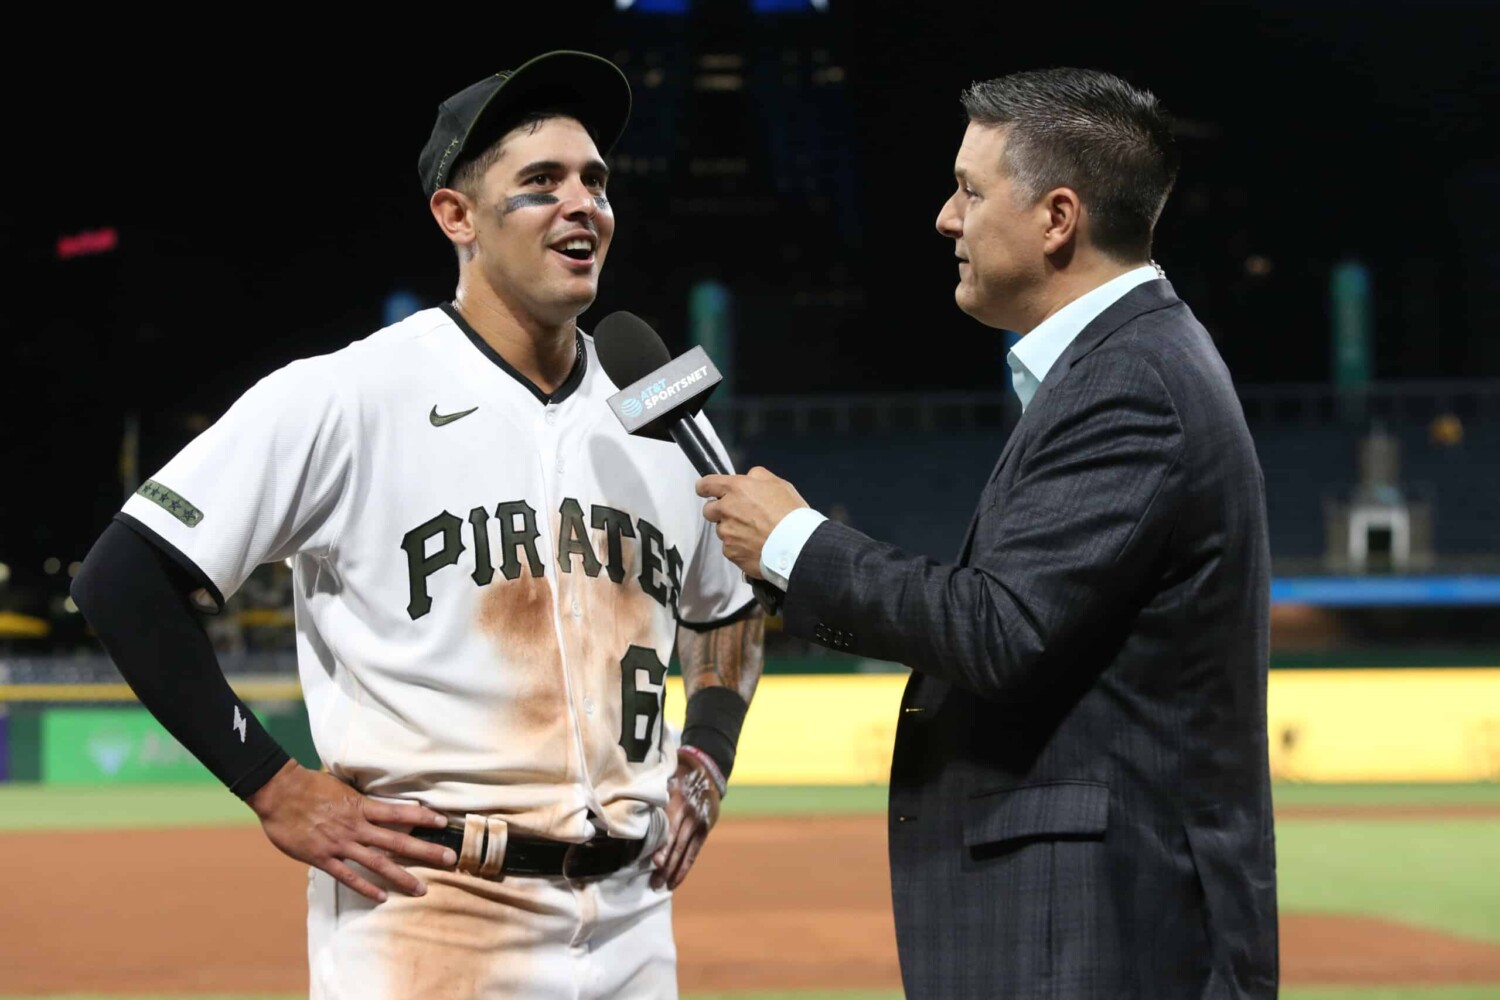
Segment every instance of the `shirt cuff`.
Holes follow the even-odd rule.
[[[789,581],[796,561],[811,534],[826,520],[826,516],[811,508],[805,507],[792,511],[782,519],[767,538],[763,546],[760,566],[763,577],[784,591],[788,589]]]

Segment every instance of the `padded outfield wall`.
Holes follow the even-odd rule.
[[[1500,668],[1272,670],[1268,698],[1269,747],[1274,778],[1306,782],[1468,782],[1500,779]],[[744,731],[735,774],[736,783],[768,785],[843,785],[885,782],[905,672],[836,675],[770,674],[763,679]],[[0,685],[0,701],[7,709],[0,771],[14,780],[73,785],[214,780],[138,705],[124,684],[22,685]],[[317,762],[295,681],[254,679],[235,685],[272,733],[305,764]],[[666,718],[680,727],[684,702],[680,678],[667,679]]]

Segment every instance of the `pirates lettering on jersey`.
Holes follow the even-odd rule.
[[[523,561],[531,577],[542,577],[545,570],[536,543],[540,533],[535,511],[524,499],[499,503],[492,513],[484,507],[473,507],[464,520],[445,510],[407,532],[400,543],[407,556],[409,583],[408,615],[414,621],[430,613],[433,602],[428,591],[428,579],[440,570],[456,565],[462,552],[473,547],[475,566],[471,579],[482,588],[493,581],[498,554],[500,574],[512,582],[521,574]],[[580,572],[596,578],[603,569],[613,583],[623,584],[631,567],[624,566],[622,538],[640,538],[641,567],[635,578],[641,589],[660,605],[675,607],[680,590],[683,560],[676,546],[668,547],[662,532],[647,520],[604,505],[591,505],[587,520],[578,500],[566,497],[559,508],[559,528],[556,549],[559,570],[564,573]],[[588,530],[588,525],[605,533],[604,554],[596,552]],[[498,553],[492,553],[489,523],[492,517],[499,523]]]

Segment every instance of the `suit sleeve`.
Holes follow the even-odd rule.
[[[825,523],[811,536],[792,572],[784,612],[785,631],[808,638],[837,629],[842,650],[859,655],[898,661],[988,698],[1016,700],[1068,671],[1071,651],[1140,603],[1160,564],[1182,493],[1183,427],[1159,374],[1142,360],[1099,352],[1045,399],[1044,421],[1027,444],[1014,484],[979,515],[981,524],[968,566],[959,567],[911,556],[834,522]]]

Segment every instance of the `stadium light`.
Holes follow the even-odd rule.
[[[118,231],[112,226],[59,237],[56,246],[56,255],[59,260],[66,260],[86,256],[92,256],[114,251],[119,245]]]

